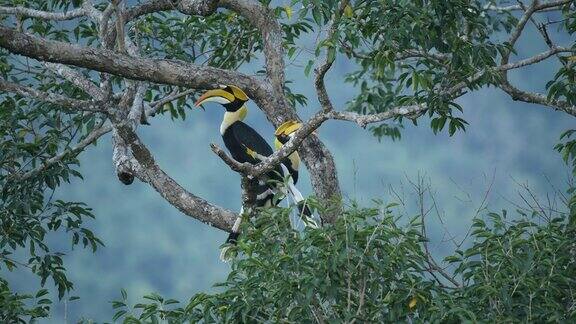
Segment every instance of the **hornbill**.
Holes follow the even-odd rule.
[[[297,151],[293,151],[289,156],[282,161],[282,165],[290,175],[287,185],[289,191],[293,191],[292,195],[298,207],[300,214],[300,216],[307,225],[316,225],[312,219],[312,212],[306,204],[306,200],[304,198],[296,188],[295,185],[298,181],[300,160],[300,157]],[[296,121],[287,121],[279,126],[275,132],[274,146],[277,151],[294,136],[294,132],[300,128],[302,124]]]
[[[247,95],[238,87],[231,85],[227,85],[220,88],[207,91],[196,101],[195,105],[199,106],[207,102],[216,102],[222,105],[226,109],[220,128],[220,132],[226,147],[234,159],[241,163],[247,162],[252,164],[256,164],[264,158],[272,154],[273,150],[263,137],[258,134],[255,130],[243,122],[248,112],[248,110],[245,104],[249,99]],[[274,200],[274,195],[278,192],[286,192],[279,186],[284,180],[285,173],[280,164],[271,171],[265,174],[258,182],[256,189],[256,207],[267,207],[279,202]],[[239,229],[241,221],[241,216],[236,221],[225,243],[236,244],[239,234]],[[294,190],[287,190],[287,193],[292,196],[296,192],[300,197],[302,196],[294,186]],[[220,258],[225,259],[225,254],[226,250],[223,250]],[[295,197],[294,201],[299,201]]]

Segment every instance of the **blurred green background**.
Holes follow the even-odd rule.
[[[380,142],[367,131],[349,123],[330,121],[319,130],[319,135],[334,155],[344,195],[368,207],[374,197],[390,201],[397,200],[390,193],[391,186],[406,199],[406,219],[416,214],[414,197],[407,179],[415,180],[418,174],[425,176],[434,188],[445,227],[435,218],[430,219],[431,245],[437,255],[449,254],[452,247],[445,239],[446,231],[460,238],[464,236],[487,190],[491,187],[487,201],[489,210],[515,209],[514,203],[521,202],[518,192],[525,183],[542,199],[553,198],[554,190],[566,190],[569,171],[553,148],[562,131],[575,126],[569,115],[527,104],[514,102],[499,90],[483,89],[458,100],[464,108],[463,116],[469,123],[466,132],[450,137],[445,133],[434,135],[428,126],[429,122],[424,117],[416,128],[407,122],[400,141],[394,142],[386,138]],[[106,136],[81,156],[83,181],[78,180],[57,190],[57,196],[67,200],[85,202],[94,209],[96,217],[90,226],[106,245],[94,254],[82,249],[69,250],[69,240],[62,240],[56,235],[49,240],[68,253],[65,259],[70,279],[75,283],[74,295],[81,296],[79,300],[55,305],[53,316],[48,322],[75,322],[82,318],[101,322],[110,320],[113,313],[110,301],[120,296],[120,288],[127,289],[130,302],[137,302],[142,295],[153,292],[185,302],[196,292],[213,290],[212,285],[226,277],[230,266],[219,261],[219,245],[226,239],[226,234],[180,213],[166,202],[150,187],[137,181],[126,187],[117,180],[111,161],[112,152],[110,136]],[[208,105],[205,113],[200,110],[189,111],[185,121],[171,120],[167,115],[151,119],[152,126],[141,126],[138,131],[166,172],[190,191],[212,202],[237,211],[240,205],[239,177],[226,166],[208,147],[211,142],[222,144],[218,129],[223,110],[217,105]],[[325,80],[336,107],[343,109],[347,101],[354,96],[355,90],[342,79],[353,67],[343,59],[339,59]],[[540,89],[553,72],[554,62],[510,74],[514,83],[526,89]],[[288,78],[294,81],[293,90],[311,98],[308,107],[298,109],[302,117],[310,116],[317,108],[311,79],[304,77],[301,66],[288,65]],[[5,275],[16,291],[26,292],[35,291],[40,282],[36,277],[22,271],[17,275],[9,273]],[[250,113],[246,121],[269,139],[274,130],[253,103],[249,103]],[[541,41],[522,40],[520,52],[531,53],[547,49]],[[311,193],[307,172],[303,172],[300,182],[301,191],[307,195]],[[252,65],[245,68],[245,72],[254,73],[260,67]]]

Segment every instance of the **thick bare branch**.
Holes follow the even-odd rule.
[[[137,5],[131,8],[125,12],[125,21],[130,21],[139,17],[145,15],[157,12],[170,10],[177,9],[174,4],[171,0],[151,0],[153,1],[148,1]]]
[[[37,18],[48,20],[61,21],[70,20],[87,15],[87,11],[84,7],[72,10],[65,12],[55,12],[43,11],[24,7],[18,6],[16,7],[0,7],[0,14],[8,14],[19,15],[24,17],[28,17]]]
[[[99,87],[86,78],[79,72],[67,66],[61,64],[47,63],[43,63],[46,67],[58,75],[67,80],[93,98],[98,101],[102,101],[106,98],[104,94]]]
[[[135,161],[130,151],[128,146],[115,129],[113,129],[112,138],[112,146],[113,148],[112,159],[117,176],[119,181],[126,185],[131,185],[134,180],[134,172],[140,166]]]
[[[173,10],[178,10],[186,14],[190,14],[206,16],[214,12],[218,4],[218,0],[182,0],[178,1],[166,0],[153,0],[136,5],[122,15],[127,21],[130,21],[144,15],[162,11]],[[92,6],[91,0],[85,0],[81,8],[75,9],[65,12],[54,12],[38,10],[19,6],[15,7],[0,7],[0,14],[11,14],[26,17],[38,18],[48,20],[61,21],[70,20],[85,16],[89,16],[93,18],[100,18],[102,13]]]
[[[128,115],[128,119],[132,121],[135,125],[139,124],[142,119],[142,114],[145,112],[144,107],[144,95],[148,87],[143,84],[139,84],[136,88],[136,92]]]
[[[170,177],[158,166],[149,150],[139,138],[135,131],[140,120],[140,116],[143,112],[143,95],[147,88],[145,84],[130,81],[120,100],[118,107],[112,111],[110,116],[113,121],[113,160],[119,180],[126,185],[131,185],[135,177],[151,186],[166,200],[185,214],[217,228],[230,232],[238,215],[232,212],[212,204],[192,194],[186,190]],[[144,114],[153,114],[156,110],[151,107]]]
[[[177,60],[155,59],[149,59],[120,54],[107,50],[78,46],[63,42],[53,41],[44,39],[24,33],[19,32],[14,29],[0,26],[0,47],[5,48],[11,52],[42,61],[67,64],[116,75],[131,79],[202,89],[215,88],[222,84],[234,84],[246,90],[250,96],[261,97],[268,94],[261,81],[253,77],[237,72],[196,65]]]
[[[183,213],[207,224],[225,231],[230,232],[235,221],[238,215],[233,212],[212,204],[201,198],[192,194],[182,187],[162,170],[157,164],[151,153],[141,141],[131,127],[126,123],[120,123],[115,125],[118,134],[129,149],[134,158],[131,162],[132,171],[135,176],[142,181],[149,184],[165,199],[171,204]]]
[[[151,0],[134,6],[125,12],[124,16],[126,21],[131,21],[141,16],[158,12],[172,10],[178,10],[183,13],[190,15],[197,15],[206,16],[214,13],[218,5],[218,0]]]
[[[253,25],[261,31],[264,48],[265,64],[268,78],[272,86],[272,92],[277,106],[289,107],[284,94],[285,74],[283,37],[281,28],[279,24],[276,20],[273,12],[258,1],[254,0],[221,0],[219,4],[223,7],[233,11],[244,17]]]
[[[541,11],[553,8],[558,9],[555,7],[560,7],[573,2],[573,0],[557,0],[555,1],[545,1],[537,5],[536,11]]]
[[[129,185],[133,183],[135,175],[134,174],[139,168],[139,164],[135,161],[127,144],[123,138],[119,135],[117,127],[114,127],[112,137],[113,151],[112,158],[118,179],[125,185]],[[113,121],[120,121],[135,131],[137,124],[135,121],[136,106],[141,103],[141,98],[136,98],[143,87],[140,87],[137,82],[130,80],[125,80],[125,89],[119,100],[117,108],[109,110]]]

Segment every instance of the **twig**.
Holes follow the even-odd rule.
[[[69,155],[73,155],[82,151],[86,147],[105,134],[111,131],[112,129],[111,125],[104,125],[94,130],[89,134],[75,146],[67,149],[47,160],[41,165],[21,175],[15,175],[16,178],[21,181],[24,181],[41,172],[45,170],[51,166],[59,162],[64,158]]]
[[[417,184],[408,179],[409,183],[411,183],[415,190],[418,196],[418,205],[420,208],[421,223],[422,223],[421,233],[424,240],[423,244],[429,269],[428,268],[429,273],[433,275],[438,283],[441,284],[443,283],[435,276],[433,272],[437,272],[444,278],[458,288],[463,286],[452,276],[439,266],[432,255],[429,249],[427,232],[426,229],[426,223],[425,219],[430,210],[426,211],[424,205],[425,205],[424,198],[426,191],[429,191],[429,189],[424,189],[423,179],[419,178]]]

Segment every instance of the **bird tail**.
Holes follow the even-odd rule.
[[[300,217],[303,221],[305,225],[313,228],[317,228],[319,227],[317,223],[313,218],[312,212],[307,204],[306,200],[301,193],[291,181],[287,185],[288,193],[293,200],[296,204],[298,208]]]
[[[235,255],[230,251],[231,247],[236,246],[239,238],[240,234],[239,228],[241,223],[242,217],[242,209],[240,215],[236,220],[232,228],[232,231],[227,238],[224,245],[221,250],[220,256],[220,260],[224,262],[229,262]]]

